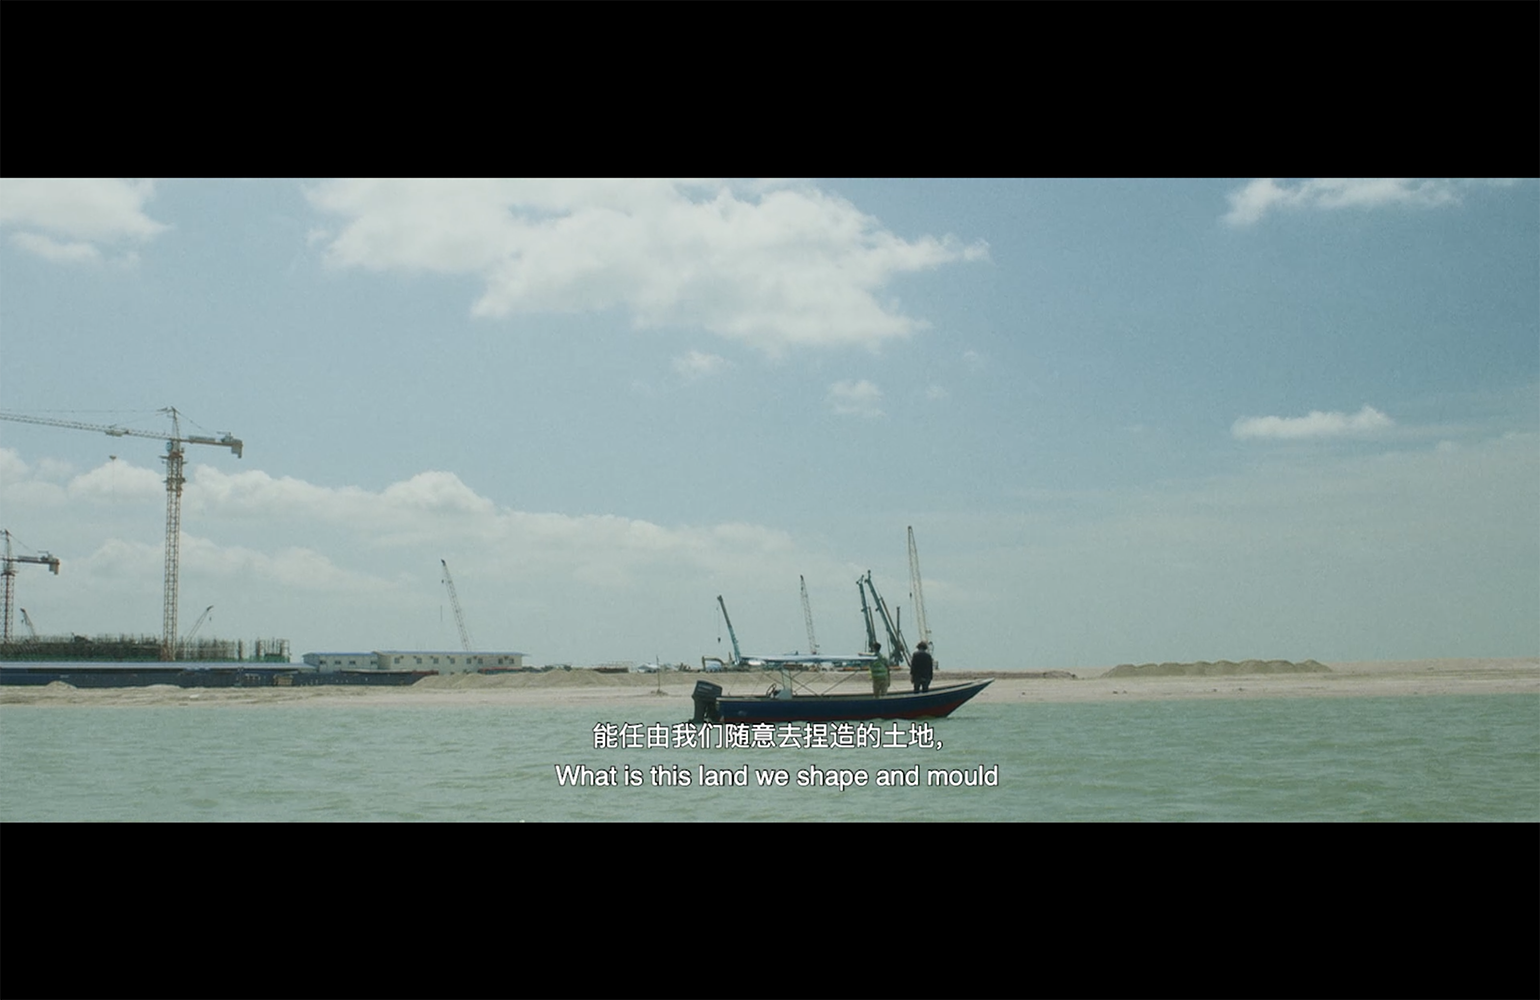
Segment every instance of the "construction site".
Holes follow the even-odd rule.
[[[158,411],[170,417],[169,434],[0,411],[0,420],[103,433],[113,437],[144,437],[166,441],[166,505],[162,635],[40,635],[25,608],[16,608],[17,567],[30,564],[44,566],[58,576],[62,561],[47,551],[17,554],[10,530],[3,530],[3,631],[0,635],[0,661],[112,661],[116,662],[185,661],[204,663],[288,663],[291,652],[288,639],[227,640],[197,636],[213,607],[207,607],[185,635],[178,630],[181,520],[181,501],[184,485],[184,447],[193,444],[226,448],[240,458],[244,443],[227,432],[215,436],[182,434],[178,410],[169,407]],[[15,632],[15,612],[19,610],[26,635]]]
[[[0,648],[0,660],[27,662],[82,662],[86,661],[151,662],[161,661],[162,639],[152,635],[32,635],[10,638]],[[249,641],[209,638],[182,642],[178,648],[175,660],[204,663],[290,663],[290,643],[286,638]]]

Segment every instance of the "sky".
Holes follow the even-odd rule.
[[[181,630],[212,606],[199,638],[289,638],[293,652],[459,648],[440,560],[447,560],[475,647],[526,652],[529,663],[685,662],[728,651],[720,594],[745,653],[808,652],[799,580],[805,578],[819,652],[856,653],[866,643],[855,579],[868,572],[915,642],[906,529],[915,530],[927,621],[941,669],[1086,669],[1125,663],[1259,658],[1334,661],[1540,655],[1540,181],[1244,179],[313,180],[0,180],[0,410],[166,434],[174,406],[185,434],[235,434],[245,451],[188,445],[181,543]],[[16,602],[44,634],[160,633],[165,519],[163,442],[0,420],[0,520],[19,554],[57,555],[62,571],[19,565]]]

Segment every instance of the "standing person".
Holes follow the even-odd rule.
[[[872,662],[870,669],[874,696],[881,697],[886,694],[889,688],[890,680],[888,660],[883,656],[880,642],[872,642],[872,651],[876,658]]]
[[[916,645],[916,652],[910,657],[910,669],[914,692],[918,693],[928,690],[933,676],[934,662],[928,650],[928,643],[922,640]]]

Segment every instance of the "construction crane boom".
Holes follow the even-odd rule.
[[[178,411],[172,406],[157,411],[169,415],[171,422],[170,435],[121,427],[39,417],[0,411],[0,420],[99,432],[116,437],[132,436],[166,440],[167,498],[164,587],[163,598],[163,634],[160,654],[163,661],[175,660],[178,652],[177,616],[179,576],[180,509],[183,486],[184,444],[198,444],[228,447],[239,459],[243,453],[243,442],[227,432],[218,437],[181,434]],[[7,603],[6,638],[9,638],[9,603]]]
[[[22,622],[28,631],[32,640],[38,640],[38,633],[32,620],[25,608],[19,608]]]
[[[3,568],[0,572],[3,577],[3,635],[0,635],[0,642],[8,645],[12,640],[13,616],[15,589],[15,564],[24,563],[47,565],[55,576],[59,573],[60,560],[46,552],[36,556],[14,555],[12,548],[12,534],[7,530],[3,530],[4,544]]]
[[[182,653],[180,658],[186,658],[194,638],[212,610],[214,605],[210,605],[205,608],[181,642]]]
[[[804,576],[799,576],[801,591],[801,598],[809,644],[809,655],[816,655],[818,651],[809,599]]]
[[[908,529],[908,546],[911,582],[911,595],[914,606],[914,623],[918,633],[919,641],[924,641],[932,650],[933,657],[934,652],[925,612],[921,576],[913,527],[911,525]]]
[[[867,652],[872,652],[878,643],[872,612],[867,600],[867,595],[864,578],[858,577],[857,581],[858,594],[860,598],[862,613],[867,635]]]
[[[446,560],[440,559],[444,572],[444,582],[447,588],[463,648],[465,652],[473,652],[472,642],[467,629],[459,600]]]
[[[132,436],[149,438],[179,443],[207,444],[230,448],[238,458],[243,456],[243,442],[227,433],[218,438],[194,435],[183,437],[179,435],[178,411],[168,407],[156,411],[169,414],[173,421],[173,433],[169,436],[163,433],[126,428],[115,425],[104,425],[19,414],[7,411],[0,411],[0,419],[18,422],[99,432],[115,437]]]
[[[735,633],[722,596],[718,595],[717,600],[722,611],[723,617],[727,627],[733,650],[733,662],[735,666],[741,664],[743,659]]]
[[[886,658],[892,666],[907,666],[909,662],[909,650],[900,628],[890,612],[886,603],[877,590],[872,580],[872,574],[869,570],[864,577],[858,579],[858,590],[862,591],[863,612],[866,616],[868,633],[871,641],[876,642],[871,611],[874,610],[881,619],[888,637],[890,647]],[[865,595],[869,592],[872,599],[871,610],[867,608]]]

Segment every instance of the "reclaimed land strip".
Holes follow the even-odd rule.
[[[682,721],[691,715],[691,692],[697,680],[707,678],[736,694],[758,694],[777,678],[770,675],[721,673],[605,674],[575,669],[532,674],[439,676],[427,678],[411,687],[345,687],[184,689],[165,685],[130,689],[78,689],[56,682],[45,687],[0,687],[0,706],[148,706],[392,705],[555,706],[591,708],[595,718]],[[1118,668],[1076,667],[1072,670],[939,670],[937,684],[992,676],[994,682],[968,705],[1145,700],[1500,694],[1540,695],[1540,657],[1357,662],[1332,661],[1326,671],[1207,675],[1181,673],[1147,676],[1114,675]],[[820,689],[828,679],[834,692],[870,690],[870,681],[858,672],[841,681],[837,673],[806,678]],[[894,689],[908,688],[906,672],[895,671]]]
[[[1284,660],[1264,660],[1250,659],[1238,662],[1224,660],[1212,662],[1172,663],[1120,664],[1101,675],[1105,677],[1212,676],[1330,673],[1330,667],[1312,659],[1297,663]]]

